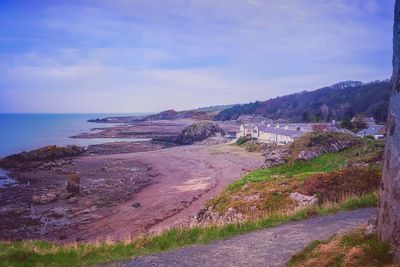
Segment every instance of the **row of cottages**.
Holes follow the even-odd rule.
[[[256,139],[261,142],[279,144],[287,144],[292,142],[304,134],[311,131],[310,125],[306,124],[287,124],[283,125],[277,124],[248,124],[250,125],[241,124],[239,131],[237,134],[237,138],[242,137],[247,137]]]
[[[357,135],[361,137],[372,136],[375,138],[373,139],[384,139],[386,134],[386,129],[385,125],[371,125],[366,129],[364,129],[358,132]]]

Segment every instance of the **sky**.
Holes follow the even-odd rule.
[[[391,78],[393,12],[394,0],[170,0],[81,0],[77,1],[55,0],[0,0],[0,112],[13,113],[75,113],[108,112],[112,113],[155,112],[170,109],[181,110],[214,105],[253,102],[304,90],[310,90],[347,80],[359,80],[364,82]]]

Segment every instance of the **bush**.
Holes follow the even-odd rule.
[[[251,140],[251,138],[245,137],[240,137],[236,142],[237,145],[241,145]]]
[[[340,124],[340,128],[343,128],[351,131],[355,133],[359,132],[360,130],[368,128],[368,125],[361,121],[358,121],[352,122],[348,119],[346,120],[345,120]]]
[[[372,140],[375,140],[375,137],[372,135],[368,135],[364,137],[364,138]]]
[[[361,196],[374,191],[378,188],[381,178],[381,172],[378,168],[360,167],[349,167],[341,170],[328,173],[322,173],[313,175],[304,182],[302,192],[307,195],[317,195],[321,202],[331,201],[332,202],[338,202],[344,197],[351,195]]]

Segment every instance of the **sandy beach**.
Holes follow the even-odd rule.
[[[155,232],[174,226],[189,225],[191,216],[201,209],[206,201],[221,192],[226,186],[246,173],[261,166],[264,161],[259,153],[250,153],[229,144],[208,146],[198,145],[167,147],[163,145],[140,142],[140,144],[112,143],[93,147],[84,155],[69,159],[63,159],[41,165],[32,169],[14,170],[10,174],[19,184],[0,187],[0,238],[4,240],[37,239],[37,238],[63,242],[103,240],[124,240],[144,233]],[[70,173],[75,173],[80,176],[81,194],[75,197],[68,197],[65,193],[67,178]]]

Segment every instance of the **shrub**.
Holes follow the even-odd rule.
[[[348,119],[346,120],[345,120],[340,124],[340,128],[342,128],[347,129],[355,133],[356,133],[361,130],[364,129],[368,128],[367,124],[363,123],[365,122],[359,121],[352,122]]]
[[[250,139],[251,141],[251,138],[245,137],[240,137],[236,142],[237,145],[241,145],[249,141]]]
[[[378,168],[360,167],[350,167],[329,173],[322,173],[316,174],[307,179],[302,186],[302,192],[307,195],[317,195],[321,202],[331,201],[332,202],[339,202],[344,196],[353,195],[360,196],[374,191],[378,188],[381,178],[381,172]]]
[[[369,135],[365,136],[366,139],[375,140],[375,137],[372,135]]]

